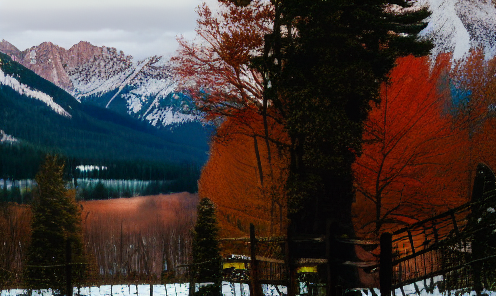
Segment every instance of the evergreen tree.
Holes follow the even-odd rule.
[[[30,288],[51,288],[63,292],[65,287],[66,277],[65,271],[66,257],[66,247],[69,243],[71,247],[71,255],[73,264],[71,276],[73,280],[81,280],[85,273],[86,266],[82,240],[81,215],[80,209],[75,200],[75,194],[73,190],[67,190],[64,185],[63,175],[64,167],[55,156],[48,155],[36,176],[37,188],[34,193],[32,208],[33,215],[32,224],[31,242],[28,251],[25,274],[25,281]]]
[[[199,204],[197,214],[197,221],[194,227],[193,234],[193,246],[192,250],[193,258],[193,265],[191,269],[192,275],[195,281],[200,283],[213,282],[213,285],[205,286],[195,293],[195,295],[221,295],[221,261],[220,250],[218,240],[218,234],[219,230],[216,217],[215,207],[211,200],[207,198],[202,198]]]
[[[401,6],[406,7],[410,3],[406,1],[394,1],[397,6],[391,6],[393,1],[373,0],[348,1],[344,0],[323,1],[319,0],[284,0],[275,5],[281,18],[273,35],[273,42],[267,48],[272,48],[274,54],[268,56],[271,62],[268,69],[271,85],[267,93],[283,118],[291,142],[289,150],[290,156],[289,176],[286,184],[289,201],[289,219],[288,236],[311,235],[320,236],[326,234],[326,228],[331,224],[332,237],[354,237],[351,212],[354,195],[352,163],[361,152],[363,126],[373,102],[380,103],[379,91],[381,84],[387,82],[389,73],[398,57],[410,54],[426,55],[431,47],[429,42],[417,40],[417,33],[427,25],[421,21],[429,14],[427,9],[414,10],[402,10]],[[353,246],[334,244],[330,260],[339,264],[332,264],[331,277],[336,278],[336,284],[351,287],[357,284],[358,276],[353,269],[345,267],[339,263],[355,260]],[[295,257],[326,256],[325,249],[317,250],[312,245],[305,246],[289,247]],[[282,34],[284,26],[294,32],[286,37]]]
[[[363,126],[372,102],[379,102],[380,85],[387,81],[389,71],[393,68],[397,57],[412,53],[420,55],[428,53],[431,45],[416,40],[416,33],[426,25],[420,21],[428,15],[426,9],[412,13],[397,14],[385,12],[386,1],[377,0],[355,1],[287,0],[281,2],[279,8],[282,16],[281,25],[295,28],[296,34],[280,40],[281,44],[274,43],[275,57],[284,60],[283,67],[274,68],[272,82],[277,93],[271,97],[285,119],[285,125],[291,140],[290,153],[291,161],[289,178],[287,183],[291,206],[291,228],[297,233],[312,233],[323,234],[326,226],[325,220],[329,217],[339,225],[341,234],[352,235],[351,204],[353,200],[353,177],[351,165],[361,150]],[[284,43],[289,44],[277,51]]]
[[[382,0],[271,0],[275,8],[273,33],[267,35],[264,56],[255,59],[252,64],[259,68],[264,75],[264,100],[269,108],[275,109],[290,138],[289,153],[290,157],[289,174],[286,184],[289,214],[288,237],[307,235],[321,236],[326,233],[326,226],[333,225],[333,236],[349,237],[354,235],[351,212],[354,195],[352,163],[361,152],[363,125],[373,102],[378,103],[380,86],[388,80],[388,75],[398,57],[411,54],[426,55],[432,47],[430,42],[418,40],[417,35],[427,25],[423,21],[429,14],[427,8],[412,9],[413,1],[401,0],[386,1]],[[294,247],[290,245],[291,253],[295,257],[325,256],[324,248],[317,250],[312,246],[300,246]],[[333,246],[333,262],[353,261],[353,248]],[[357,275],[346,275],[343,269],[331,271],[340,275],[339,285],[354,286]],[[222,0],[244,6],[250,1]]]

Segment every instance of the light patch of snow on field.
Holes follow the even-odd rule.
[[[12,136],[11,136],[7,134],[2,130],[0,130],[0,143],[12,143],[17,142],[17,139]]]
[[[85,171],[102,170],[107,170],[107,168],[106,166],[102,166],[86,165],[80,165],[76,167],[77,170],[81,171]]]
[[[172,124],[183,123],[195,121],[198,121],[202,118],[198,115],[186,114],[175,111],[170,107],[163,109],[156,109],[145,117],[154,127],[159,123],[165,126]]]
[[[20,94],[29,97],[42,101],[44,103],[57,113],[70,118],[72,116],[59,105],[55,103],[52,97],[40,91],[31,89],[30,87],[26,85],[21,83],[11,75],[6,75],[0,68],[0,85],[5,85],[11,88]]]
[[[150,296],[150,285],[103,285],[99,287],[84,287],[79,289],[75,287],[73,291],[73,296]],[[431,279],[404,286],[402,292],[399,288],[394,291],[394,296],[475,296],[477,292],[471,291],[466,292],[460,291],[440,292],[435,283],[442,281],[442,276],[438,276],[433,279],[434,286],[431,282]],[[175,283],[177,284],[153,285],[153,296],[188,296],[189,292],[189,283]],[[250,296],[248,284],[222,282],[222,296]],[[287,294],[287,290],[285,286],[280,286],[266,285],[262,285],[262,288],[264,296],[282,296]],[[19,289],[1,290],[0,296],[14,296],[27,295],[29,290]],[[32,296],[53,296],[52,290],[42,289],[44,290],[32,290]],[[379,289],[374,288],[374,293],[369,289],[358,289],[362,296],[366,296],[381,295]],[[481,293],[490,296],[496,296],[496,291],[487,291],[485,290]],[[197,284],[197,288],[201,285]]]
[[[394,290],[393,295],[398,296],[404,296],[402,295],[411,296],[476,296],[476,291],[465,291],[455,290],[447,292],[440,292],[437,286],[437,282],[442,282],[443,278],[442,276],[437,276],[432,279],[428,279],[411,284],[402,287],[403,293],[400,288]],[[373,296],[373,293],[368,289],[361,289],[362,296]],[[489,296],[496,296],[496,291],[489,291],[485,290],[481,293]],[[381,296],[379,289],[374,288],[375,295]]]
[[[79,289],[76,286],[73,291],[73,296],[81,295],[82,296],[150,296],[150,285],[103,285],[99,287],[83,287]],[[189,296],[189,283],[175,283],[177,284],[153,285],[153,296]],[[249,296],[249,288],[248,284],[222,282],[222,292],[224,296]],[[28,294],[28,290],[20,289],[13,289],[9,290],[2,290],[0,294],[2,296],[18,296]],[[282,296],[277,293],[275,288],[272,286],[263,285],[264,295],[271,296]],[[52,296],[53,294],[52,290],[48,289],[49,290],[32,290],[32,296]],[[285,287],[279,286],[279,290],[286,292]],[[200,286],[198,283],[197,288]]]

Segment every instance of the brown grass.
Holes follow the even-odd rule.
[[[161,195],[103,200],[87,201],[82,202],[83,213],[82,214],[84,227],[91,228],[96,223],[100,223],[104,220],[122,221],[134,230],[138,230],[152,223],[169,224],[174,224],[177,220],[194,218],[198,199],[197,194],[191,194],[186,192],[167,195]]]

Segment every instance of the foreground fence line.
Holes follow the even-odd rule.
[[[472,201],[433,217],[416,223],[391,233],[384,233],[381,237],[381,264],[374,267],[380,267],[380,274],[381,294],[390,295],[395,288],[400,288],[405,296],[402,287],[408,284],[440,276],[444,279],[439,283],[441,292],[456,289],[474,290],[480,296],[484,289],[488,290],[496,284],[496,272],[493,268],[496,264],[496,235],[495,231],[496,209],[496,178],[493,172],[485,165],[479,163],[473,189]]]
[[[129,285],[105,285],[79,288],[74,287],[72,296],[187,296],[189,293],[189,283],[174,283],[176,284],[155,285],[151,284]],[[222,287],[222,294],[226,296],[249,296],[249,287],[247,283],[236,283],[224,281]],[[48,289],[34,290],[22,289],[9,289],[7,290],[1,290],[1,296],[50,296],[54,295],[52,290]],[[282,286],[262,285],[263,295],[270,296],[283,296],[286,292],[286,288]]]

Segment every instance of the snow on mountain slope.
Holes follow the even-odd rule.
[[[435,56],[443,52],[453,52],[453,59],[461,59],[468,53],[470,49],[479,48],[483,48],[487,57],[493,57],[496,53],[496,5],[489,0],[419,0],[416,5],[428,5],[432,13],[428,20],[428,25],[421,33],[421,35],[432,40],[435,46],[432,53]]]
[[[67,50],[49,42],[44,42],[38,46],[34,46],[21,52],[11,44],[4,40],[0,44],[0,50],[8,54],[14,59],[41,76],[67,91],[81,102],[97,105],[147,121],[156,126],[166,126],[200,120],[200,117],[196,114],[194,104],[187,98],[182,96],[178,99],[171,99],[174,95],[175,85],[171,80],[166,60],[160,56],[154,56],[141,61],[137,61],[122,52],[110,47],[98,47],[82,41]]]
[[[44,103],[57,113],[64,116],[68,117],[72,117],[69,113],[56,103],[54,101],[52,97],[40,91],[33,89],[26,85],[21,83],[16,79],[10,75],[6,75],[0,68],[0,85],[5,85],[11,88],[20,94],[29,97],[42,101]]]
[[[2,130],[0,130],[0,143],[13,143],[17,142],[17,139],[7,134]]]
[[[85,100],[100,101],[101,105],[111,109],[119,110],[119,105],[125,103],[127,113],[134,117],[146,120],[155,126],[165,126],[200,120],[199,116],[195,113],[193,103],[183,96],[180,100],[171,100],[171,97],[178,97],[174,95],[175,85],[170,78],[169,69],[162,57],[154,56],[141,61],[134,61],[130,59],[123,60],[117,58],[111,51],[107,56],[97,56],[90,62],[68,72],[74,87],[73,95],[84,103]]]

